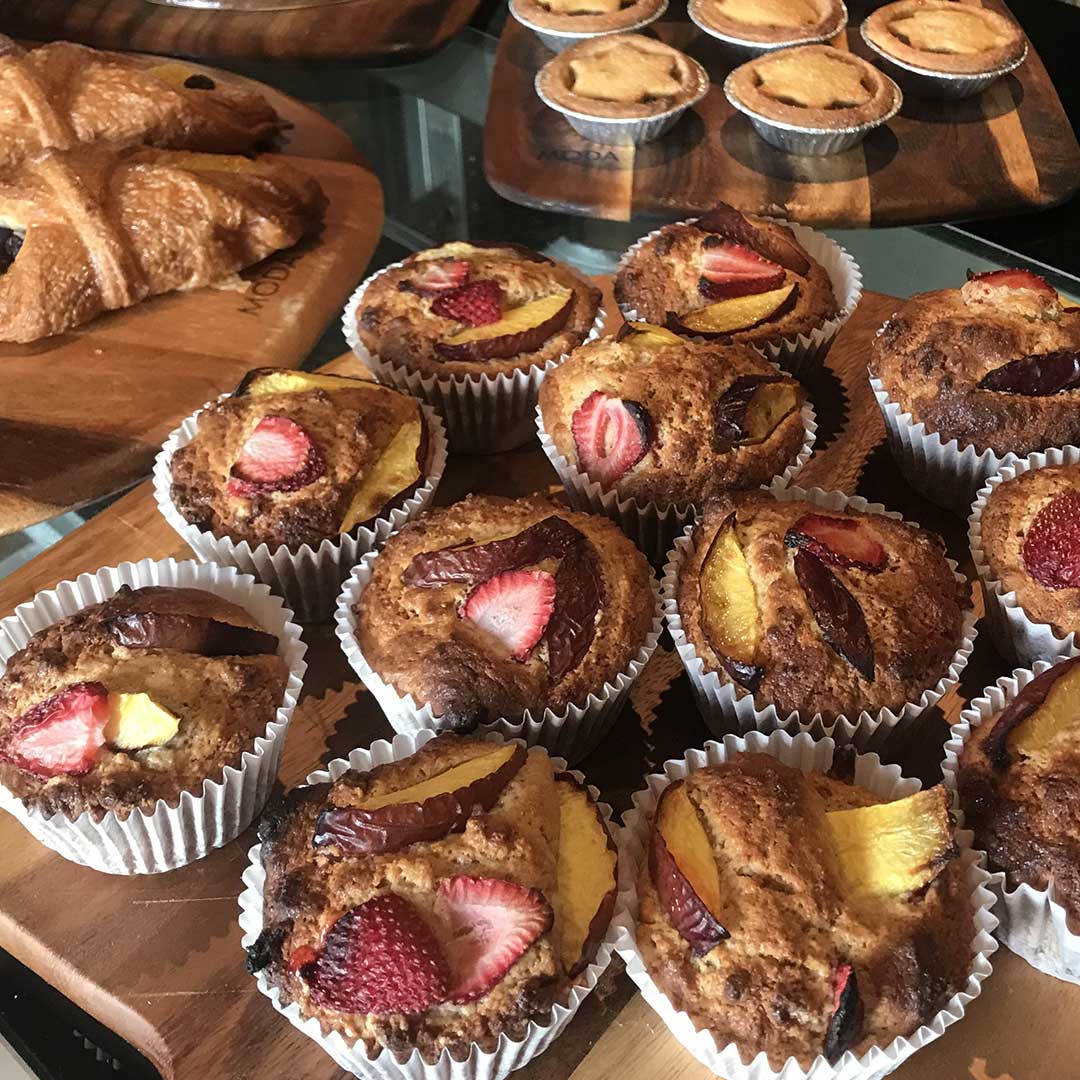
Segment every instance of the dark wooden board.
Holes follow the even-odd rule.
[[[148,1056],[168,1080],[264,1080],[268,1077],[341,1080],[346,1074],[273,1010],[244,970],[236,903],[251,833],[189,868],[150,878],[112,878],[68,863],[35,842],[12,818],[0,814],[0,944]],[[1075,1017],[1080,1010],[1080,988],[1049,979],[1004,951],[995,958],[996,972],[966,1021],[900,1069],[899,1080],[1029,1080],[1070,1075]],[[804,483],[859,491],[948,528],[954,555],[962,544],[962,524],[948,521],[906,487],[882,451],[883,427],[865,379],[865,342],[893,307],[893,299],[869,292],[830,353],[828,370],[809,384],[821,422],[821,447],[804,472]],[[611,1076],[703,1080],[707,1073],[680,1047],[639,997],[616,961],[553,1049],[517,1074],[524,1080],[608,1080]],[[633,688],[631,708],[581,768],[620,812],[643,774],[708,737],[670,643],[665,641]],[[310,674],[288,738],[281,781],[292,786],[320,764],[392,731],[347,666],[329,624],[305,628]],[[144,484],[0,583],[0,615],[57,581],[126,559],[188,554],[156,510],[148,484]],[[964,702],[1004,669],[983,636],[961,686],[883,753],[929,782],[940,777],[941,744]],[[511,495],[560,490],[557,478],[538,447],[528,447],[497,458],[453,456],[437,500],[446,504],[475,489]],[[334,363],[335,369],[358,374],[360,365],[350,356]]]
[[[213,10],[164,6],[141,0],[0,0],[0,30],[10,35],[51,39],[63,38],[103,48],[129,49],[203,58],[360,58],[401,57],[435,50],[466,27],[480,0],[361,0],[271,12]]]
[[[552,55],[533,33],[509,17],[498,47],[485,130],[485,172],[490,183],[503,197],[530,206],[622,221],[644,214],[674,217],[704,210],[722,199],[745,211],[771,214],[810,224],[839,226],[898,225],[988,216],[1053,206],[1066,200],[1080,187],[1080,148],[1045,68],[1032,46],[1025,64],[978,96],[961,102],[920,102],[910,97],[900,114],[847,153],[827,158],[794,157],[772,148],[756,135],[747,118],[731,108],[721,87],[733,65],[716,41],[689,23],[682,0],[674,0],[666,16],[652,27],[663,40],[688,52],[707,67],[714,83],[707,97],[660,141],[639,147],[610,147],[588,142],[535,96],[533,83],[536,72]],[[853,2],[847,40],[853,50],[868,56],[857,30],[867,10]],[[1007,10],[1000,0],[983,0],[984,6]]]

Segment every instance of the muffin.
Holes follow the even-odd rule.
[[[571,774],[557,771],[546,753],[520,744],[444,735],[432,738],[416,751],[371,768],[372,755],[358,750],[338,779],[296,789],[264,815],[253,856],[266,872],[261,899],[261,932],[248,948],[250,971],[263,973],[260,985],[281,995],[276,1003],[297,1021],[317,1019],[323,1039],[339,1035],[349,1043],[346,1053],[362,1061],[388,1050],[402,1064],[416,1049],[430,1064],[445,1050],[458,1057],[499,1052],[501,1035],[530,1047],[544,1037],[535,1026],[558,1030],[594,983],[610,952],[598,948],[607,931],[616,896],[617,856],[604,819],[590,792]],[[552,1011],[558,1001],[564,1008],[564,1018]],[[570,998],[572,984],[584,990]]]
[[[890,800],[851,782],[851,768],[805,774],[762,753],[728,753],[723,762],[688,771],[680,768],[659,796],[638,868],[636,945],[647,976],[666,995],[669,1011],[686,1012],[695,1028],[709,1032],[717,1048],[733,1044],[743,1062],[764,1051],[775,1070],[790,1056],[805,1070],[821,1057],[833,1065],[848,1051],[860,1056],[879,1046],[895,1068],[899,1051],[889,1045],[934,1020],[943,1027],[957,1017],[939,1016],[953,995],[970,983],[976,922],[967,873],[953,834],[946,791],[940,787]]]
[[[794,489],[779,499],[766,492],[726,494],[710,502],[681,553],[674,556],[665,580],[669,621],[693,680],[723,690],[736,708],[744,700],[757,711],[773,708],[779,722],[793,714],[805,724],[818,716],[826,726],[843,717],[850,724],[866,712],[876,724],[885,710],[902,715],[936,701],[946,680],[954,681],[970,650],[973,632],[967,583],[950,568],[942,541],[932,533],[880,513],[860,512],[843,496],[812,498]]]
[[[615,276],[614,293],[625,318],[664,326],[683,336],[756,345],[768,349],[770,358],[776,359],[783,345],[784,360],[811,360],[822,353],[859,297],[858,272],[849,258],[829,240],[799,226],[792,227],[751,215],[745,215],[725,204],[720,204],[698,219],[665,226],[637,242],[624,254]],[[827,271],[818,258],[827,258],[832,269]],[[813,338],[810,342],[794,341],[800,334]],[[806,251],[806,243],[815,248],[815,256]]]
[[[516,500],[487,496],[471,496],[450,507],[434,510],[395,534],[372,563],[357,569],[339,604],[339,637],[366,684],[387,687],[380,701],[397,731],[433,726],[461,731],[507,719],[532,741],[544,741],[545,728],[519,727],[523,713],[534,724],[548,718],[553,735],[572,739],[577,728],[588,727],[593,742],[603,734],[657,639],[656,599],[649,565],[629,540],[608,519],[574,512],[542,496]]]
[[[757,487],[781,476],[788,480],[807,458],[813,439],[813,412],[802,386],[748,346],[688,342],[662,327],[633,323],[624,325],[617,336],[584,345],[547,377],[541,389],[539,408],[541,444],[563,482],[574,506],[611,516],[651,559],[661,561],[695,507],[721,491]]]
[[[534,31],[546,46],[556,52],[585,40],[627,31],[640,30],[659,18],[667,8],[667,0],[512,0],[509,10],[512,16],[522,25]]]
[[[194,588],[145,587],[134,589],[124,585],[110,598],[57,621],[36,634],[10,658],[0,684],[0,784],[32,812],[75,819],[86,813],[99,822],[108,812],[123,820],[137,810],[151,814],[160,800],[175,807],[184,792],[200,794],[205,780],[219,780],[226,767],[237,767],[274,720],[285,693],[289,672],[276,635],[265,631],[247,610],[213,593]]]

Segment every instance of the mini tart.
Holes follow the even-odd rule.
[[[689,9],[693,21],[708,32],[732,42],[759,44],[764,47],[774,48],[829,39],[842,31],[847,23],[847,10],[842,0],[690,0]]]
[[[698,219],[665,226],[631,248],[621,259],[614,281],[614,295],[625,317],[665,326],[688,338],[698,334],[680,327],[679,319],[714,303],[704,292],[703,277],[710,248],[733,243],[777,265],[782,274],[779,287],[796,286],[787,303],[775,314],[751,325],[716,337],[720,342],[753,344],[809,332],[839,314],[839,307],[828,272],[801,247],[791,230],[781,223],[721,206]]]
[[[357,332],[360,342],[380,361],[425,374],[443,377],[509,373],[558,360],[588,337],[602,304],[601,292],[575,271],[525,247],[511,243],[484,245],[459,241],[417,253],[374,278],[364,291],[357,309]],[[568,306],[552,315],[548,328],[532,326],[524,348],[482,348],[489,355],[474,359],[442,352],[462,333],[480,328],[462,319],[439,314],[434,308],[445,310],[450,292],[482,282],[498,293],[501,316],[540,300],[566,294]],[[524,341],[524,331],[509,327],[503,339],[518,333]],[[438,291],[424,284],[432,280],[441,282]]]
[[[1011,746],[1011,739],[994,730],[999,719],[1013,704],[1015,697],[1002,710],[987,717],[974,728],[958,760],[956,783],[965,825],[974,831],[974,845],[987,852],[990,870],[1004,870],[1010,890],[1024,883],[1039,891],[1054,885],[1054,899],[1066,909],[1068,929],[1074,934],[1080,933],[1080,849],[1077,816],[1080,803],[1080,723],[1070,722],[1039,750],[1029,753]],[[1061,661],[1036,678],[1067,678],[1075,673],[1079,658]],[[1020,734],[1026,722],[1022,721],[1009,734]]]
[[[392,536],[374,563],[374,571],[355,608],[358,644],[368,665],[401,696],[411,695],[419,707],[428,703],[444,725],[461,731],[504,717],[518,718],[526,709],[539,715],[547,707],[556,712],[580,703],[626,668],[643,644],[651,626],[655,604],[651,571],[644,557],[613,523],[604,518],[570,511],[542,496],[517,500],[472,495],[450,507],[430,512]],[[455,546],[466,548],[517,536],[534,525],[555,540],[531,546],[513,564],[512,592],[506,594],[513,616],[503,623],[508,640],[489,629],[498,620],[499,589],[507,574],[493,574],[489,561],[451,581],[435,584],[432,555]],[[526,625],[520,611],[531,610],[536,592],[545,593],[551,613]],[[583,629],[570,645],[565,628],[568,620]],[[561,626],[562,650],[557,661],[552,643]],[[519,634],[534,642],[527,650]]]
[[[863,36],[873,46],[890,58],[908,66],[928,72],[961,75],[985,74],[1019,63],[1026,50],[1025,36],[1018,25],[1005,15],[989,9],[951,0],[899,0],[876,9],[863,23]]]
[[[434,447],[419,400],[370,380],[266,368],[250,372],[233,395],[210,405],[199,415],[197,435],[173,455],[171,496],[179,512],[190,524],[236,543],[267,544],[272,551],[282,545],[295,549],[305,544],[315,548],[324,540],[372,523],[406,500],[422,482],[431,464]],[[235,483],[255,430],[272,418],[284,418],[287,437],[302,441],[308,455],[299,478],[250,487]]]
[[[666,6],[665,0],[512,0],[512,14],[526,25],[533,25],[543,30],[572,34],[592,35],[613,33],[635,29],[655,18]]]
[[[545,102],[560,109],[593,117],[616,119],[648,118],[689,106],[704,97],[710,85],[708,74],[698,62],[658,40],[637,33],[588,39],[577,43],[548,61],[538,73],[536,89]]]
[[[1046,562],[1065,561],[1070,553],[1041,521],[1033,535],[1032,528],[1041,513],[1057,499],[1066,496],[1060,507],[1058,528],[1080,541],[1080,526],[1076,526],[1076,509],[1080,504],[1080,465],[1073,464],[1030,469],[993,486],[981,514],[982,549],[993,580],[1000,582],[1003,593],[1015,592],[1018,604],[1032,622],[1050,624],[1056,637],[1065,637],[1080,629],[1080,587],[1061,587],[1054,574],[1042,569]],[[1049,587],[1032,574],[1033,569],[1051,583]],[[1042,565],[1038,562],[1040,546],[1044,552]]]
[[[699,505],[725,489],[753,488],[769,482],[795,460],[807,438],[801,411],[807,395],[797,380],[785,375],[750,347],[687,342],[637,346],[634,332],[585,344],[546,377],[540,393],[540,411],[544,426],[559,452],[580,472],[588,474],[591,462],[582,460],[574,430],[576,419],[583,446],[587,445],[581,428],[590,407],[584,403],[598,392],[615,401],[630,402],[635,417],[646,432],[643,455],[616,479],[602,485],[641,503]],[[790,394],[789,408],[763,440],[740,444],[731,440],[725,427],[717,428],[717,410],[730,400],[737,381],[756,379],[776,392]]]
[[[806,721],[820,713],[826,725],[842,715],[853,723],[861,711],[898,710],[947,676],[951,660],[962,641],[964,616],[971,603],[965,586],[960,584],[946,561],[944,544],[933,532],[879,514],[829,510],[802,500],[778,500],[765,492],[725,494],[707,504],[703,518],[693,531],[693,549],[682,564],[677,585],[677,604],[684,632],[706,669],[734,687],[738,697],[751,693],[757,709],[773,705],[783,719],[796,711]],[[873,681],[825,640],[825,632],[798,577],[795,560],[802,547],[791,538],[808,515],[859,522],[859,535],[883,548],[883,565],[878,571],[821,559],[832,576],[854,599],[862,612],[872,652]],[[751,584],[758,637],[748,661],[758,678],[733,679],[727,656],[717,652],[705,627],[712,611],[703,598],[702,580],[710,551],[721,529],[733,527]]]
[[[364,772],[346,771],[338,780],[295,789],[266,812],[258,830],[265,873],[263,932],[249,950],[249,970],[265,972],[269,985],[280,990],[282,1007],[295,1002],[304,1018],[316,1018],[324,1031],[363,1041],[370,1056],[386,1048],[400,1055],[417,1048],[431,1062],[447,1047],[460,1061],[474,1044],[491,1054],[502,1034],[521,1041],[531,1020],[545,1026],[579,970],[590,961],[607,928],[614,903],[617,866],[616,852],[591,795],[568,774],[554,772],[553,762],[543,750],[443,734],[431,740],[413,754]],[[440,896],[444,887],[470,879],[473,892],[487,884],[511,889],[548,917],[507,970],[469,1002],[442,1001],[410,1013],[346,1011],[353,1001],[329,1003],[321,999],[317,969],[299,962],[318,955],[332,927],[345,914],[377,898],[388,898],[413,910],[429,938],[425,947],[453,984],[469,971],[455,947],[455,934]],[[482,798],[451,827],[430,829],[427,838],[410,841],[401,818],[362,854],[334,841],[333,820],[348,820],[351,809],[422,783],[439,785],[438,777],[471,768],[494,752],[507,761],[497,776],[487,777],[473,788]],[[568,926],[560,892],[600,903],[578,962],[568,966]],[[430,822],[438,809],[437,799],[409,805]],[[569,814],[565,800],[572,789],[584,802]],[[404,963],[389,967],[403,984],[410,976]],[[444,805],[451,798],[471,797],[468,789],[441,796]],[[489,909],[494,938],[497,915]],[[577,870],[586,869],[586,890]]]
[[[73,820],[87,811],[99,818],[111,811],[123,819],[136,809],[151,812],[159,799],[175,807],[182,792],[200,793],[204,779],[219,779],[225,766],[236,766],[273,719],[284,695],[289,671],[277,653],[277,638],[263,631],[245,609],[199,589],[123,586],[113,597],[65,618],[33,636],[27,646],[12,656],[0,681],[0,783],[28,807],[47,815],[62,813]],[[72,736],[86,752],[80,764],[41,765],[41,747],[29,752],[22,736],[35,729],[40,733],[86,707],[88,693],[103,711]]]
[[[996,271],[976,276],[961,288],[919,294],[909,299],[883,324],[871,346],[869,373],[880,380],[890,399],[944,442],[954,439],[962,446],[973,445],[978,452],[1026,454],[1047,447],[1080,443],[1080,388],[1035,396],[980,386],[991,374],[1024,357],[1080,350],[1080,310],[1065,308],[1052,288],[1040,278],[1025,271]]]
[[[896,84],[871,64],[856,55],[827,45],[813,44],[775,51],[750,60],[736,68],[725,81],[725,93],[734,106],[754,118],[807,132],[836,132],[848,129],[862,129],[882,123],[897,111],[902,99]]]
[[[697,769],[665,789],[652,826],[652,846],[661,835],[677,866],[682,844],[689,851],[692,831],[705,841],[704,857],[714,861],[720,886],[716,916],[729,935],[700,956],[670,920],[653,874],[660,861],[644,859],[637,882],[639,909],[636,943],[649,974],[677,1011],[685,1011],[697,1029],[711,1032],[719,1048],[734,1042],[746,1062],[763,1051],[777,1070],[791,1056],[806,1070],[821,1054],[834,1061],[848,1049],[861,1056],[874,1046],[884,1047],[928,1022],[966,981],[974,921],[964,870],[955,845],[943,853],[925,890],[893,895],[852,895],[845,886],[828,814],[878,805],[886,801],[838,774],[804,773],[763,754],[739,754],[724,763]],[[688,817],[675,817],[662,834],[658,825],[665,799],[683,798]],[[852,998],[840,993],[839,973],[849,967],[855,977]],[[849,1016],[837,1023],[841,1007]]]

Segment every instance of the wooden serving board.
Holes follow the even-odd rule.
[[[1067,200],[1080,186],[1080,148],[1041,59],[1032,46],[1024,64],[977,97],[958,102],[923,102],[910,97],[900,114],[853,149],[834,157],[816,158],[787,155],[765,143],[723,95],[723,80],[734,65],[719,43],[688,21],[683,0],[673,0],[666,16],[650,28],[664,41],[689,53],[707,67],[713,84],[707,96],[660,141],[634,148],[592,144],[574,132],[562,115],[546,107],[533,91],[536,72],[552,55],[533,33],[508,17],[498,48],[485,127],[485,171],[490,184],[504,197],[529,206],[616,220],[643,215],[674,217],[705,210],[721,199],[744,211],[776,215],[809,224],[838,226],[901,225],[986,216],[1049,207]],[[849,3],[851,26],[836,42],[870,58],[857,29],[867,13],[864,3]],[[982,0],[983,6],[1008,11],[1000,0]]]
[[[350,0],[313,7],[274,11],[227,11],[165,6],[138,0],[0,0],[0,30],[10,35],[54,39],[63,38],[102,48],[132,49],[192,57],[248,59],[261,58],[395,58],[434,51],[466,27],[481,0]]]
[[[263,365],[297,366],[337,314],[365,269],[382,229],[382,193],[378,180],[366,166],[297,157],[291,161],[318,179],[328,198],[324,227],[317,238],[275,255],[244,272],[236,288],[213,287],[156,297],[129,309],[104,315],[76,331],[29,345],[0,344],[0,536],[126,488],[149,474],[154,456],[170,430],[203,402],[233,388],[248,369]]]
[[[0,945],[146,1054],[167,1080],[263,1080],[268,1077],[340,1080],[347,1075],[273,1009],[244,970],[236,901],[252,833],[193,865],[155,878],[114,878],[75,866],[42,847],[11,817],[0,814]],[[898,1070],[898,1080],[1030,1080],[1073,1075],[1073,1034],[1080,1007],[1080,988],[1041,975],[1003,949],[995,958],[995,973],[963,1023]],[[804,469],[803,483],[856,490],[944,529],[954,554],[962,557],[963,525],[922,501],[905,486],[880,445],[884,431],[865,378],[865,342],[893,307],[893,299],[869,292],[831,351],[828,370],[809,385],[820,417],[822,450]],[[635,992],[616,959],[560,1040],[518,1074],[524,1080],[609,1080],[611,1076],[672,1080],[703,1080],[708,1075],[674,1039]],[[580,767],[620,812],[644,775],[708,737],[670,642],[665,641],[633,688],[631,705],[606,740]],[[378,708],[347,666],[329,625],[307,626],[309,673],[290,732],[280,780],[293,786],[319,765],[392,732]],[[124,560],[188,554],[157,512],[147,483],[0,583],[0,616],[56,581]],[[961,687],[883,750],[884,756],[930,783],[940,779],[941,746],[963,703],[1004,670],[985,638],[980,638]],[[538,447],[490,458],[453,456],[437,500],[450,503],[473,489],[508,494],[560,490],[557,478]],[[348,356],[327,369],[360,374],[359,363]]]

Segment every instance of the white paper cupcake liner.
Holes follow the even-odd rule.
[[[294,549],[282,544],[272,550],[265,542],[254,546],[248,541],[237,542],[197,528],[181,515],[171,497],[173,455],[196,436],[199,415],[210,405],[209,401],[172,431],[156,458],[153,471],[154,496],[160,513],[202,561],[237,567],[284,596],[301,622],[328,619],[345,576],[366,552],[378,549],[392,533],[428,507],[441,480],[447,460],[447,438],[441,417],[429,405],[421,404],[432,446],[430,465],[415,492],[385,516],[377,519],[370,528],[362,527],[323,540],[316,549],[306,543]]]
[[[232,568],[171,559],[145,560],[102,569],[62,583],[16,608],[14,614],[0,621],[0,675],[12,655],[27,645],[31,637],[59,620],[113,596],[123,584],[135,589],[153,585],[204,589],[245,608],[265,630],[279,637],[278,654],[287,662],[289,675],[282,703],[251,750],[243,753],[240,767],[226,766],[222,773],[204,780],[200,791],[183,791],[175,807],[160,799],[151,813],[136,809],[123,819],[112,811],[97,819],[89,810],[73,821],[63,814],[46,815],[30,808],[5,788],[0,787],[0,804],[42,843],[69,860],[106,873],[132,875],[164,872],[191,863],[236,838],[264,806],[277,775],[288,726],[299,696],[306,667],[300,628],[292,620],[292,612],[268,588]]]
[[[502,1034],[495,1050],[487,1053],[474,1044],[467,1059],[456,1062],[445,1049],[434,1063],[426,1062],[417,1049],[401,1062],[386,1048],[369,1057],[362,1041],[350,1042],[335,1030],[326,1035],[316,1019],[303,1019],[296,1003],[282,1007],[279,989],[269,987],[264,973],[258,975],[258,988],[292,1024],[319,1044],[340,1067],[359,1077],[378,1077],[384,1080],[500,1080],[542,1052],[561,1034],[610,962],[615,943],[615,928],[612,922],[598,948],[593,961],[574,982],[565,1001],[555,1004],[548,1024],[530,1023],[523,1039],[517,1042]],[[331,760],[326,769],[310,774],[305,781],[307,785],[335,780],[349,769],[366,772],[379,765],[410,756],[438,733],[427,729],[411,735],[399,734],[392,741],[378,740],[367,749],[354,749],[347,759]],[[249,865],[243,875],[244,890],[239,897],[243,947],[253,944],[262,929],[265,874],[261,860],[261,844],[249,850]],[[614,835],[610,805],[596,803],[608,830]],[[553,758],[556,772],[565,770],[565,762]],[[600,798],[596,787],[587,787],[594,799]],[[574,771],[575,778],[584,783],[584,775]],[[503,741],[499,735],[486,735],[494,741]]]
[[[943,440],[939,433],[928,431],[924,422],[915,423],[911,413],[902,411],[899,404],[891,400],[880,379],[870,376],[870,384],[884,419],[890,451],[897,465],[911,486],[927,499],[950,511],[966,515],[978,490],[990,476],[1006,465],[1015,463],[1019,458],[1013,452],[1000,456],[988,449],[979,454],[972,444],[962,446],[957,439]]]
[[[699,509],[695,504],[659,504],[655,502],[640,503],[635,497],[620,498],[615,489],[605,490],[601,484],[591,479],[560,453],[544,426],[542,415],[538,406],[536,416],[536,425],[541,447],[558,474],[573,508],[580,511],[604,515],[616,523],[652,563],[663,563],[676,537],[684,531],[686,525],[696,519]],[[811,456],[817,428],[813,406],[808,399],[801,408],[805,437],[802,447],[796,457],[772,483],[785,486],[792,482]]]
[[[840,310],[840,314],[807,333],[747,343],[792,374],[797,376],[822,364],[832,342],[855,309],[862,295],[862,275],[860,267],[849,253],[829,237],[806,226],[794,222],[766,217],[765,220],[775,220],[791,229],[796,239],[810,257],[821,265],[828,275]],[[623,255],[616,270],[617,275],[643,244],[657,236],[663,230],[657,229],[638,240]],[[622,315],[627,322],[642,320],[631,304],[619,304]],[[679,224],[693,224],[695,217]]]
[[[1053,884],[1041,890],[1024,883],[1010,889],[1003,873],[993,874],[991,886],[999,899],[995,911],[1000,920],[996,935],[1008,948],[1039,970],[1060,979],[1080,984],[1080,936],[1068,930],[1065,908],[1055,900]],[[1010,676],[1002,676],[979,697],[973,699],[968,708],[962,711],[960,721],[951,727],[942,768],[944,783],[953,795],[954,811],[962,824],[963,815],[959,803],[957,777],[960,756],[974,729],[1000,711],[1030,682],[1053,665],[1039,660],[1032,669],[1015,669]]]
[[[985,612],[991,636],[998,652],[1008,659],[1018,661],[1021,666],[1029,667],[1037,660],[1080,655],[1077,632],[1062,637],[1057,636],[1050,624],[1036,622],[1027,616],[1014,591],[1006,592],[1001,582],[994,578],[983,548],[981,517],[991,493],[1001,483],[1031,469],[1080,463],[1080,447],[1068,446],[1035,453],[1000,468],[978,492],[969,519],[969,541],[975,567],[983,591]]]
[[[721,679],[718,673],[707,669],[684,631],[677,601],[679,575],[683,562],[693,553],[692,522],[676,541],[664,569],[662,592],[665,616],[676,650],[687,672],[698,707],[712,733],[721,738],[734,728],[741,732],[783,730],[793,733],[802,731],[832,737],[837,743],[866,747],[872,739],[878,746],[901,725],[910,722],[938,702],[958,681],[971,655],[977,634],[975,609],[969,606],[963,618],[960,643],[949,665],[948,674],[922,693],[917,701],[905,703],[899,710],[883,708],[873,713],[863,710],[854,720],[843,715],[826,724],[820,713],[805,718],[798,710],[782,718],[774,704],[758,709],[750,693],[738,694],[734,685]],[[837,511],[847,508],[903,521],[903,516],[862,498],[817,488],[775,487],[771,490],[775,497],[784,501],[804,499],[825,509]],[[967,580],[952,559],[946,560],[959,582]]]
[[[657,591],[652,624],[644,642],[622,672],[590,694],[584,703],[570,705],[558,713],[548,708],[538,717],[528,710],[519,717],[502,718],[478,728],[483,732],[493,732],[508,738],[521,738],[529,745],[540,745],[572,762],[578,761],[594,748],[613,726],[629,697],[630,688],[655,651],[663,626],[660,598]],[[339,597],[336,612],[336,632],[348,661],[366,688],[376,699],[394,730],[404,734],[416,734],[427,729],[443,729],[442,721],[429,704],[419,706],[410,693],[403,697],[377,674],[362,654],[356,634],[356,619],[354,608],[371,578],[377,553],[370,553],[354,568]]]
[[[745,1062],[736,1045],[718,1046],[710,1031],[696,1029],[687,1013],[678,1011],[651,978],[636,945],[638,905],[636,883],[642,860],[646,858],[651,819],[662,791],[671,783],[706,765],[719,764],[742,752],[765,753],[805,772],[827,770],[831,765],[836,744],[830,739],[815,741],[806,733],[793,737],[779,731],[771,734],[751,733],[744,738],[727,735],[722,742],[708,742],[703,750],[690,750],[684,758],[664,762],[664,772],[646,777],[646,787],[633,795],[634,808],[624,814],[619,837],[620,861],[620,890],[614,920],[618,935],[616,950],[625,961],[627,973],[678,1041],[702,1064],[727,1080],[869,1080],[889,1074],[914,1053],[943,1034],[945,1029],[964,1017],[967,1005],[980,994],[982,982],[993,972],[989,958],[998,946],[992,935],[997,921],[990,909],[995,898],[986,886],[989,876],[983,867],[984,855],[972,849],[970,832],[955,833],[971,889],[974,935],[971,943],[972,961],[965,984],[930,1021],[908,1037],[898,1037],[886,1047],[874,1047],[859,1058],[850,1050],[833,1066],[821,1055],[806,1070],[791,1058],[780,1068],[773,1068],[763,1051]],[[909,795],[920,788],[920,781],[903,777],[897,765],[882,765],[875,753],[856,756],[854,782],[889,800]]]
[[[369,276],[359,285],[347,302],[342,318],[343,333],[354,354],[369,368],[379,381],[420,398],[436,409],[444,419],[450,445],[456,453],[492,453],[510,450],[530,442],[534,435],[534,414],[540,387],[546,372],[565,360],[569,354],[508,373],[463,375],[441,378],[387,362],[372,354],[360,340],[357,331],[357,312],[367,288],[379,276],[404,265],[398,261]],[[600,337],[606,320],[606,313],[602,303],[586,341]]]

